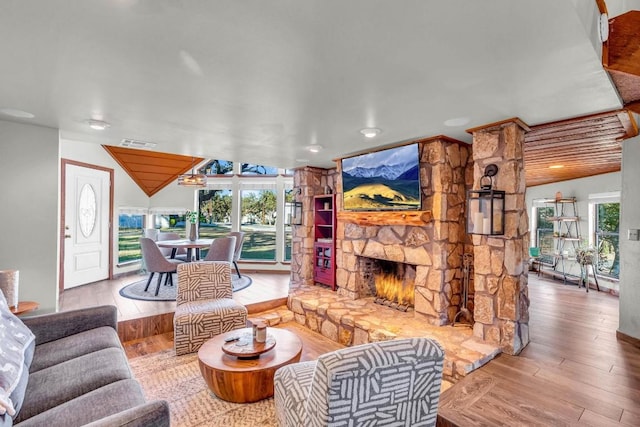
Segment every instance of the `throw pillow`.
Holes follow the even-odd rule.
[[[0,291],[0,342],[2,342],[2,347],[0,347],[0,415],[7,414],[14,417],[16,411],[14,405],[10,397],[11,393],[15,390],[19,383],[25,366],[25,352],[35,338],[34,334],[30,331],[18,317],[11,313],[4,295]]]

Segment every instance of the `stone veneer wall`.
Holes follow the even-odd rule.
[[[433,220],[421,226],[405,225],[375,225],[363,226],[338,220],[336,247],[337,281],[339,294],[354,299],[370,296],[370,290],[359,277],[357,256],[362,256],[416,265],[415,298],[415,316],[423,316],[430,324],[443,325],[452,321],[461,302],[462,256],[468,243],[465,230],[465,207],[467,183],[471,180],[470,146],[442,136],[419,141],[420,161],[420,173],[422,189],[422,209],[432,212]],[[342,199],[339,193],[337,203],[341,210]],[[402,213],[389,213],[389,215],[402,215]],[[342,189],[340,181],[337,189]],[[337,174],[338,182],[342,175]]]
[[[313,285],[313,254],[314,248],[313,225],[313,217],[314,195],[323,195],[327,188],[334,192],[336,188],[336,170],[308,167],[294,170],[294,192],[300,192],[295,195],[297,201],[302,202],[303,214],[303,225],[292,225],[292,248],[291,271],[291,290],[295,289],[302,285]]]
[[[499,345],[504,353],[517,354],[529,343],[528,322],[529,318],[528,313],[529,301],[528,297],[527,256],[529,244],[528,217],[525,202],[525,192],[524,157],[523,159],[525,125],[517,119],[507,121],[471,131],[473,135],[474,184],[478,184],[487,164],[495,163],[500,170],[494,180],[494,188],[505,191],[505,234],[501,236],[489,236],[473,235],[474,253],[474,285],[475,289],[474,304],[474,335],[487,342]]]

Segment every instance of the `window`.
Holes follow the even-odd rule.
[[[272,190],[243,190],[241,194],[241,216],[240,231],[246,232],[242,252],[242,258],[250,260],[276,260],[276,193]]]
[[[286,261],[291,261],[292,249],[292,227],[285,219],[284,224],[284,246],[283,253],[284,251],[283,259]],[[292,189],[284,189],[284,203],[290,203],[295,201],[294,190]]]
[[[554,238],[553,240],[554,224],[547,219],[554,216],[554,207],[537,207],[535,216],[536,221],[535,232],[535,245],[540,248],[540,254],[554,254]]]
[[[200,168],[198,172],[208,175],[228,175],[233,174],[233,162],[228,161],[224,160],[219,160],[211,160],[202,167]]]
[[[123,213],[122,210],[119,214],[118,243],[118,263],[122,264],[140,260],[141,256],[140,238],[143,236],[144,228],[145,216],[141,214],[129,213]]]
[[[598,255],[597,271],[599,275],[602,275],[618,279],[619,275],[619,264],[620,260],[619,247],[619,235],[620,203],[595,203],[595,231],[594,240]]]
[[[283,263],[291,261],[292,229],[279,219],[284,216],[284,201],[293,184],[293,176],[285,174],[286,170],[261,165],[217,160],[210,160],[203,169],[209,176],[206,189],[198,191],[198,205],[200,213],[199,235],[204,238],[213,238],[226,235],[231,231],[244,231],[245,235],[240,259],[244,261]]]
[[[203,190],[199,191],[200,220],[199,225],[199,236],[203,238],[211,238],[222,237],[228,234],[232,229],[232,210],[233,194],[231,190],[227,189],[214,189],[212,190]]]
[[[241,175],[278,175],[278,168],[273,167],[243,163],[241,165]]]
[[[186,237],[185,232],[186,228],[185,223],[185,214],[165,213],[154,213],[154,228],[162,232],[177,232],[181,236]]]

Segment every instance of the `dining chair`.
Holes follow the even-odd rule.
[[[234,266],[237,273],[238,277],[242,277],[239,270],[237,262],[240,258],[242,250],[244,240],[245,236],[245,232],[229,232],[227,236],[233,236],[236,238],[235,245],[234,256],[232,262]]]
[[[224,237],[215,238],[212,242],[204,259],[204,261],[225,261],[231,263],[233,263],[235,248],[236,239],[235,236],[230,236]]]
[[[142,237],[140,240],[143,261],[146,269],[150,274],[144,291],[147,292],[154,274],[159,272],[155,293],[156,297],[158,295],[160,286],[162,280],[162,276],[166,273],[165,282],[165,287],[168,283],[173,287],[173,281],[172,274],[177,272],[177,265],[183,263],[183,261],[175,259],[166,259],[155,242],[151,238]]]
[[[157,241],[158,240],[159,230],[154,228],[152,229],[144,229],[143,236],[151,239],[155,241]]]
[[[159,232],[158,235],[157,241],[176,240],[180,240],[181,238],[179,234],[175,232]],[[187,255],[187,250],[183,248],[178,248],[176,252],[175,258],[184,261],[191,261],[186,259]],[[173,249],[169,248],[159,248],[165,257],[170,257]]]

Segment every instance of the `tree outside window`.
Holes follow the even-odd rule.
[[[598,256],[597,270],[599,274],[615,278],[619,278],[619,264],[620,260],[619,247],[619,235],[620,203],[602,203],[595,206],[596,217],[595,228],[595,239]]]
[[[536,233],[537,245],[540,249],[540,253],[545,254],[554,254],[554,241],[553,237],[554,227],[554,223],[547,219],[554,216],[554,207],[539,207],[536,211],[537,224]]]
[[[201,190],[199,193],[199,207],[200,211],[199,234],[200,238],[214,238],[226,236],[232,229],[232,202],[233,194],[231,190]]]
[[[214,159],[215,160],[211,160],[201,167],[198,172],[208,175],[228,175],[233,174],[233,162],[230,161]]]
[[[186,229],[185,225],[186,223],[184,214],[174,214],[154,213],[154,228],[162,232],[174,232],[178,233],[182,237],[186,237]]]
[[[240,173],[243,175],[277,175],[278,171],[278,168],[268,166],[260,165],[256,165],[248,163],[241,163],[241,169]]]
[[[241,223],[240,230],[246,232],[242,252],[242,259],[267,260],[275,260],[276,256],[276,193],[272,190],[243,190],[241,194]]]

